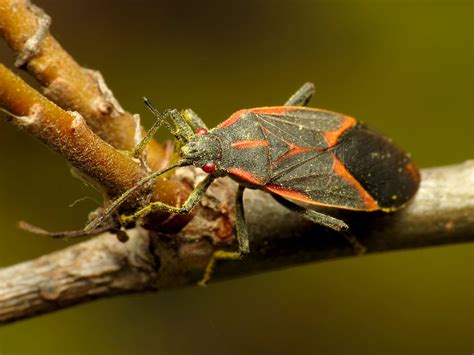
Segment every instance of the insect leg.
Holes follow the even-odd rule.
[[[79,230],[72,231],[50,232],[36,226],[23,221],[20,221],[18,224],[19,228],[29,232],[50,237],[57,239],[62,239],[67,240],[80,237],[95,236],[102,233],[112,230],[115,226],[112,224],[107,224],[99,227],[91,231]]]
[[[238,253],[241,255],[249,254],[250,250],[249,245],[248,230],[245,218],[243,200],[243,193],[246,187],[239,185],[236,195],[235,205],[236,213],[236,234],[239,248]]]
[[[175,109],[170,109],[172,110],[167,110],[165,113],[169,115],[172,119],[176,127],[177,131],[178,134],[182,136],[188,141],[190,137],[194,135],[194,130],[193,132],[192,128],[185,119],[179,112],[179,111]]]
[[[357,239],[354,235],[348,232],[349,228],[347,224],[343,221],[339,219],[302,207],[287,200],[277,195],[272,194],[273,197],[280,203],[287,208],[295,212],[299,213],[302,217],[315,223],[324,226],[342,234],[345,239],[350,243],[354,250],[356,254],[361,254],[365,253],[366,249]]]
[[[304,218],[309,220],[313,222],[324,226],[338,232],[345,231],[349,229],[348,225],[343,221],[333,217],[302,207],[290,201],[285,199],[278,195],[272,194],[273,197],[281,204],[285,207],[291,210],[300,214]]]
[[[239,250],[236,252],[221,250],[216,250],[211,257],[206,267],[203,277],[198,283],[199,286],[206,286],[212,275],[215,265],[218,260],[237,260],[250,252],[249,246],[248,231],[245,219],[243,203],[243,194],[245,187],[239,185],[236,195],[235,205],[236,211],[236,234]]]
[[[132,222],[141,217],[143,217],[150,213],[154,211],[160,210],[168,213],[181,214],[185,214],[190,212],[198,203],[212,182],[216,178],[212,175],[208,175],[193,191],[188,197],[184,203],[181,207],[177,207],[168,205],[159,201],[151,203],[129,216],[123,215],[121,217],[121,222],[125,225]]]
[[[297,91],[292,95],[284,105],[285,106],[306,106],[314,94],[315,88],[314,84],[310,82],[307,82]]]
[[[195,131],[200,128],[202,128],[209,129],[206,125],[202,120],[193,110],[188,108],[182,112],[182,115],[191,128]]]
[[[151,140],[157,131],[163,123],[162,119],[157,119],[153,125],[143,138],[141,140],[134,148],[132,151],[131,156],[135,158],[139,158],[145,149],[148,144]],[[137,126],[135,130],[141,130],[140,122],[138,118],[136,121]]]

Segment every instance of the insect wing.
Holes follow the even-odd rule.
[[[339,137],[358,123],[353,118],[335,113],[315,109],[293,108],[283,112],[273,112],[268,108],[252,110],[256,115],[266,139],[269,143],[270,167],[270,178],[263,189],[284,197],[317,205],[325,205],[347,209],[364,210],[378,210],[379,206],[375,200],[347,170],[344,165],[335,154],[335,148],[339,143]]]

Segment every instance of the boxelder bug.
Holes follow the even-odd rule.
[[[85,229],[90,232],[96,228],[135,190],[167,171],[179,166],[194,165],[209,174],[195,189],[181,207],[170,206],[160,202],[153,202],[129,216],[121,216],[121,222],[125,225],[156,210],[180,214],[188,213],[199,201],[214,179],[228,175],[239,183],[236,199],[236,233],[239,246],[238,252],[216,251],[207,268],[203,283],[208,280],[216,259],[235,259],[249,252],[249,245],[243,207],[243,192],[245,188],[260,189],[270,193],[283,205],[299,213],[305,218],[339,232],[347,231],[348,227],[343,221],[301,206],[295,202],[359,211],[394,211],[405,205],[417,191],[420,180],[418,169],[407,154],[394,145],[390,140],[360,124],[354,118],[325,110],[304,107],[314,92],[314,85],[308,82],[282,106],[257,108],[240,110],[210,131],[199,117],[189,109],[181,115],[176,109],[167,112],[174,122],[175,128],[164,120],[164,115],[159,112],[145,99],[146,104],[162,123],[166,124],[182,145],[178,162],[145,178],[136,186],[122,195],[109,206],[101,217],[91,222]]]

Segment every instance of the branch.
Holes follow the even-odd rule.
[[[61,46],[49,32],[47,17],[43,10],[32,4],[27,0],[0,0],[0,34],[6,42],[17,54],[17,64],[26,69],[38,80],[43,87],[44,95],[64,109],[81,113],[91,129],[103,139],[116,148],[131,151],[134,147],[135,122],[132,115],[124,111],[114,97],[112,93],[107,87],[100,73],[82,68]],[[160,168],[163,163],[164,152],[161,146],[154,141],[147,147],[150,167],[155,170]]]
[[[130,188],[147,174],[140,165],[108,144],[103,141],[91,131],[85,123],[81,115],[76,112],[67,112],[54,104],[28,85],[4,66],[0,64],[0,107],[5,109],[12,114],[11,122],[18,127],[27,131],[64,157],[67,161],[81,173],[93,181],[96,186],[100,185],[99,190],[104,190],[108,196],[115,196]]]
[[[124,244],[107,234],[37,259],[9,267],[0,270],[0,323],[5,324],[16,320],[50,312],[90,300],[114,295],[193,285],[202,275],[203,269],[214,249],[224,246],[235,247],[235,241],[229,230],[233,220],[231,209],[236,184],[225,177],[215,182],[209,191],[195,217],[179,234],[163,236],[140,229],[132,230],[130,241]],[[463,164],[422,170],[422,185],[414,201],[406,208],[394,214],[374,213],[339,213],[349,224],[353,232],[366,247],[369,253],[474,241],[474,160]],[[338,235],[307,222],[276,203],[269,194],[258,191],[247,191],[245,198],[246,212],[251,238],[251,254],[239,261],[228,261],[219,263],[212,280],[234,277],[309,262],[354,255],[351,247]],[[180,174],[189,174],[190,170],[183,169]],[[209,234],[211,239],[200,236]]]
[[[61,46],[49,32],[49,18],[44,11],[27,0],[0,0],[0,34],[17,55],[16,64],[28,70],[42,85],[45,96],[65,110],[79,112],[85,120],[89,128],[106,142],[120,150],[131,151],[135,145],[136,123],[133,115],[123,110],[106,85],[104,80],[99,72],[82,68]],[[172,177],[158,177],[152,199],[174,205],[186,197],[189,192],[189,186]],[[146,147],[146,158],[149,168],[153,171],[158,170],[168,163],[167,151],[153,139]],[[120,188],[105,191],[113,198],[123,193],[126,189],[121,189],[127,178],[127,173],[120,179],[124,166],[116,166],[113,174],[117,181],[98,181],[99,185],[110,184]],[[177,216],[171,219],[163,213],[156,213],[150,219],[158,224],[167,219],[167,228],[172,231],[180,228],[190,219],[185,216]],[[76,153],[86,157],[91,151],[83,151],[81,147],[77,147]],[[127,182],[129,188],[139,180],[132,179]],[[85,170],[93,170],[96,164],[91,160],[92,165]],[[63,151],[53,146],[52,148],[63,155]],[[0,81],[0,85],[5,87],[6,83]],[[16,89],[10,86],[10,91]],[[25,96],[23,100],[29,100]],[[64,157],[69,160],[69,156]]]

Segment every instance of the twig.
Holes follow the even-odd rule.
[[[9,267],[0,270],[0,323],[5,324],[16,320],[50,312],[94,299],[113,295],[192,285],[200,278],[204,267],[219,239],[218,248],[225,244],[235,248],[235,241],[228,230],[233,218],[230,212],[235,184],[226,177],[217,181],[211,188],[196,216],[181,233],[171,236],[151,234],[139,228],[132,232],[130,241],[123,244],[110,235],[104,235],[40,258]],[[394,214],[362,213],[348,213],[343,216],[359,239],[367,247],[368,253],[474,241],[474,160],[463,164],[422,170],[422,185],[414,201],[406,208]],[[242,260],[219,263],[213,280],[238,276],[309,262],[354,255],[352,249],[339,235],[322,229],[301,219],[296,215],[274,202],[269,195],[258,191],[249,191],[245,197],[246,211],[251,240],[251,254]],[[212,241],[199,236],[211,234],[218,238]]]
[[[0,34],[6,42],[17,54],[17,63],[30,72],[42,85],[44,94],[52,101],[65,110],[79,112],[93,132],[117,149],[130,151],[135,147],[136,121],[130,113],[124,111],[107,86],[100,72],[82,68],[61,46],[48,31],[49,21],[45,12],[27,0],[0,0]],[[180,181],[173,178],[157,178],[154,194],[155,199],[174,205],[189,193],[189,188]],[[167,153],[157,141],[151,140],[146,148],[147,165],[153,171],[158,170],[168,164]],[[169,221],[168,225],[170,229],[180,229],[188,220],[187,216],[178,216]],[[162,213],[156,213],[153,219],[157,224],[168,217]]]
[[[15,125],[25,130],[62,155],[84,177],[109,196],[116,196],[131,187],[147,174],[139,164],[118,151],[103,141],[90,130],[79,113],[75,112],[66,112],[44,97],[0,63],[0,107],[13,114],[11,122]]]
[[[19,63],[31,73],[43,86],[44,94],[63,109],[81,113],[90,128],[103,139],[117,149],[130,150],[134,148],[135,123],[131,114],[124,111],[115,99],[99,72],[85,69],[80,66],[61,46],[47,30],[44,19],[46,15],[43,11],[26,0],[0,0],[0,34],[21,59]],[[153,141],[148,147],[149,165],[154,169],[160,168],[163,163],[163,150],[159,144]]]

